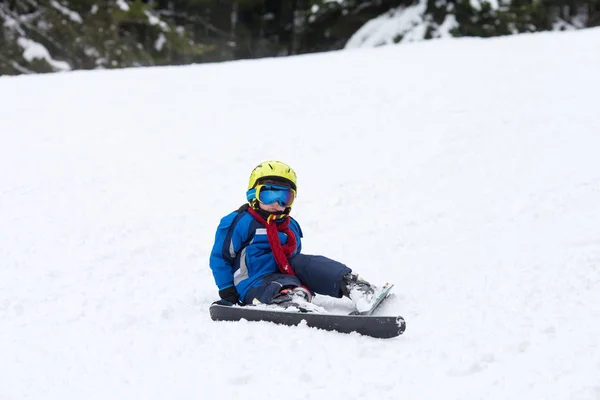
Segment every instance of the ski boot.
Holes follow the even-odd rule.
[[[285,288],[280,291],[272,301],[272,303],[281,308],[293,310],[295,309],[301,312],[320,313],[328,313],[327,309],[312,303],[313,295],[306,287],[292,287],[290,288]]]
[[[371,311],[377,303],[378,297],[384,289],[371,284],[358,276],[357,274],[348,273],[343,278],[341,286],[342,294],[352,300],[359,314],[365,313]]]
[[[289,287],[287,288],[283,288],[274,298],[272,302],[278,304],[282,304],[288,302],[295,302],[298,300],[305,302],[312,302],[312,293],[304,287]]]

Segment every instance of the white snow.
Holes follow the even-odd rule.
[[[162,50],[164,46],[167,42],[165,35],[161,32],[155,42],[154,46],[157,51],[162,51]]]
[[[50,3],[52,6],[64,15],[68,17],[74,22],[79,23],[83,23],[83,20],[81,16],[76,12],[62,5],[57,1],[56,0],[52,0]]]
[[[345,45],[346,49],[365,47],[375,47],[379,46],[405,42],[419,41],[424,39],[427,28],[424,16],[427,5],[427,0],[420,0],[412,5],[407,7],[401,6],[386,13],[367,22],[357,31],[352,36]]]
[[[443,22],[438,28],[437,33],[438,33],[438,37],[443,38],[451,38],[453,37],[451,33],[452,29],[458,28],[459,25],[454,14],[447,14]]]
[[[19,25],[17,21],[13,18],[7,15],[5,15],[3,14],[2,16],[4,19],[3,27],[11,29],[16,29]]]
[[[30,39],[23,37],[17,38],[17,44],[24,50],[23,54],[23,58],[30,62],[36,59],[42,59],[47,61],[55,70],[62,71],[67,71],[71,69],[70,65],[66,62],[56,60],[52,58],[49,52],[46,47],[41,44]]]
[[[600,387],[600,127],[597,98],[600,91],[600,29],[496,38],[434,41],[316,55],[193,66],[66,73],[0,79],[0,399],[262,399],[275,396],[287,399],[599,399]],[[394,294],[380,312],[405,316],[408,328],[403,336],[388,340],[256,323],[217,323],[210,320],[207,309],[218,294],[207,263],[219,218],[243,204],[249,171],[260,161],[275,158],[290,163],[299,175],[299,190],[293,213],[304,230],[304,252],[337,258],[374,283],[395,282]],[[349,301],[316,297],[317,304],[350,312]]]
[[[116,3],[119,8],[123,11],[129,11],[130,7],[126,0],[116,0]]]
[[[149,24],[152,25],[157,25],[164,31],[168,31],[169,29],[168,24],[163,21],[162,22],[159,18],[148,11],[144,11],[144,13],[148,19]]]
[[[566,30],[573,30],[577,29],[577,28],[569,23],[562,19],[557,19],[553,24],[553,30],[559,31]]]
[[[429,38],[452,38],[451,30],[459,26],[454,13],[454,4],[441,0],[436,0],[435,4],[439,9],[445,5],[447,13],[443,22],[439,25],[433,21],[431,15],[426,15],[428,0],[415,0],[411,5],[397,7],[368,21],[353,34],[345,45],[345,49],[360,48],[369,48],[398,43],[405,43],[425,40],[429,29]],[[500,5],[498,0],[469,0],[471,6],[477,10],[481,10],[483,3],[488,3],[492,9],[498,9]]]
[[[25,31],[21,27],[19,22],[6,13],[0,8],[0,16],[4,19],[3,27],[6,28],[4,34],[9,36],[10,38],[13,33],[10,31],[14,31],[21,35],[25,35]]]

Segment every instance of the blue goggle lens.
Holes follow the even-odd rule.
[[[264,185],[258,189],[258,199],[261,203],[268,204],[272,204],[278,202],[281,206],[286,207],[290,206],[294,200],[295,194],[293,190],[289,188],[284,186],[270,185]]]

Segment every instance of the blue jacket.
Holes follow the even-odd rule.
[[[279,272],[267,238],[266,228],[248,212],[238,210],[222,218],[216,232],[215,242],[210,257],[210,267],[219,290],[235,286],[242,302],[251,287],[258,286],[264,276]],[[296,236],[297,248],[290,258],[301,252],[301,244],[302,232],[298,223],[291,217],[289,226]],[[279,231],[279,238],[282,244],[287,243],[287,236]]]

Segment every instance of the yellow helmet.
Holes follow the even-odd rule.
[[[290,184],[292,188],[297,193],[296,174],[290,166],[282,162],[273,160],[264,162],[255,167],[250,176],[248,187],[248,190],[254,188],[259,180],[269,178],[277,180],[282,180]]]

